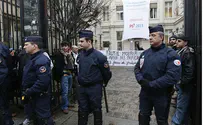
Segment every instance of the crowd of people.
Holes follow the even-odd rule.
[[[14,125],[9,107],[9,102],[14,96],[12,93],[16,90],[20,90],[21,100],[24,106],[25,115],[25,119],[22,125],[29,125],[32,120],[35,125],[55,125],[51,112],[51,104],[52,78],[61,84],[61,109],[63,113],[68,114],[70,106],[75,103],[78,103],[79,107],[78,112],[78,125],[87,125],[89,113],[93,113],[94,117],[94,125],[102,125],[102,88],[106,86],[112,75],[107,59],[107,57],[93,47],[93,32],[89,30],[83,30],[79,32],[79,44],[82,49],[75,45],[72,45],[68,42],[62,42],[60,45],[60,50],[55,52],[51,60],[47,52],[43,51],[43,39],[39,36],[29,36],[24,39],[24,47],[16,51],[11,48],[9,49],[0,41],[0,125]],[[188,46],[189,39],[185,36],[181,34],[170,36],[168,46],[164,42],[164,28],[160,25],[153,27],[149,27],[150,37],[149,35],[150,48],[143,51],[134,69],[135,76],[141,87],[139,98],[140,104],[139,121],[139,125],[150,125],[150,117],[154,108],[155,112],[156,118],[158,125],[168,125],[169,107],[170,109],[171,97],[174,102],[176,107],[176,111],[171,121],[172,125],[188,125],[190,100],[193,87],[193,82],[195,67],[194,50]],[[139,50],[143,50],[138,44],[137,46]],[[74,97],[70,95],[73,93]]]

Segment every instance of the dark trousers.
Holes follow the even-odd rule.
[[[3,89],[0,89],[1,93],[0,91],[0,125],[13,125],[14,123],[12,119],[11,113],[9,107],[9,102],[6,89],[2,90]]]
[[[30,119],[32,116],[34,119],[34,124],[41,125],[54,125],[54,122],[51,116],[51,108],[50,104],[51,102],[50,95],[41,95],[43,96],[35,97],[31,100],[30,100],[28,104],[25,105],[25,109],[24,109],[26,117],[26,118]]]
[[[94,125],[102,125],[102,112],[101,107],[102,109],[102,102],[101,104],[102,98],[102,84],[97,84],[90,86],[86,87],[80,86],[79,89],[79,101],[78,99],[79,105],[79,114],[78,112],[79,117],[78,121],[78,125],[87,125],[88,117],[89,113],[93,112],[94,116]]]
[[[169,96],[165,95],[155,95],[157,96],[146,94],[141,94],[140,97],[140,103],[139,107],[140,111],[139,116],[139,121],[140,125],[149,125],[151,113],[154,107],[157,123],[159,125],[168,125],[168,115],[165,114],[168,114],[169,106]]]

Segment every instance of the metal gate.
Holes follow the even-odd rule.
[[[2,41],[12,49],[16,51],[16,55],[21,49],[22,51],[24,37],[26,36],[33,35],[39,35],[43,37],[44,47],[44,48],[48,53],[49,51],[50,56],[54,55],[54,51],[58,49],[61,41],[62,40],[60,35],[57,31],[56,25],[54,26],[47,18],[47,11],[48,13],[47,5],[50,4],[51,6],[51,1],[53,1],[54,0],[49,0],[48,4],[46,0],[0,0],[0,40]],[[55,103],[54,107],[55,107],[59,106],[60,102],[60,83],[57,82],[53,80],[52,83],[52,94],[55,101],[53,102]],[[13,102],[18,104],[20,99],[21,93],[20,95],[20,90],[15,90],[15,96]],[[54,30],[48,30],[48,27]],[[51,12],[50,10],[49,13]],[[11,83],[14,84],[16,83]]]

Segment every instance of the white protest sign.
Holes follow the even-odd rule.
[[[105,55],[106,55],[110,66],[135,66],[138,60],[140,55],[143,51],[125,51],[109,50],[102,50],[101,52]]]
[[[149,24],[149,16],[150,0],[123,0],[124,16],[124,27],[123,40],[125,40],[135,38],[142,38],[149,39],[149,28],[148,30]]]

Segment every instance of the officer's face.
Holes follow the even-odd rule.
[[[91,41],[89,39],[88,41],[84,38],[80,38],[79,44],[82,48],[87,49],[91,46]]]
[[[26,52],[27,53],[32,54],[36,48],[36,44],[34,44],[31,42],[27,42],[24,44],[24,48]]]
[[[162,45],[163,38],[164,37],[160,35],[159,32],[153,32],[152,34],[151,32],[149,36],[150,40],[150,45],[154,47],[156,47],[160,45],[161,43]]]
[[[177,39],[176,47],[178,48],[182,48],[186,46],[187,44],[188,43],[183,40],[179,39]]]

